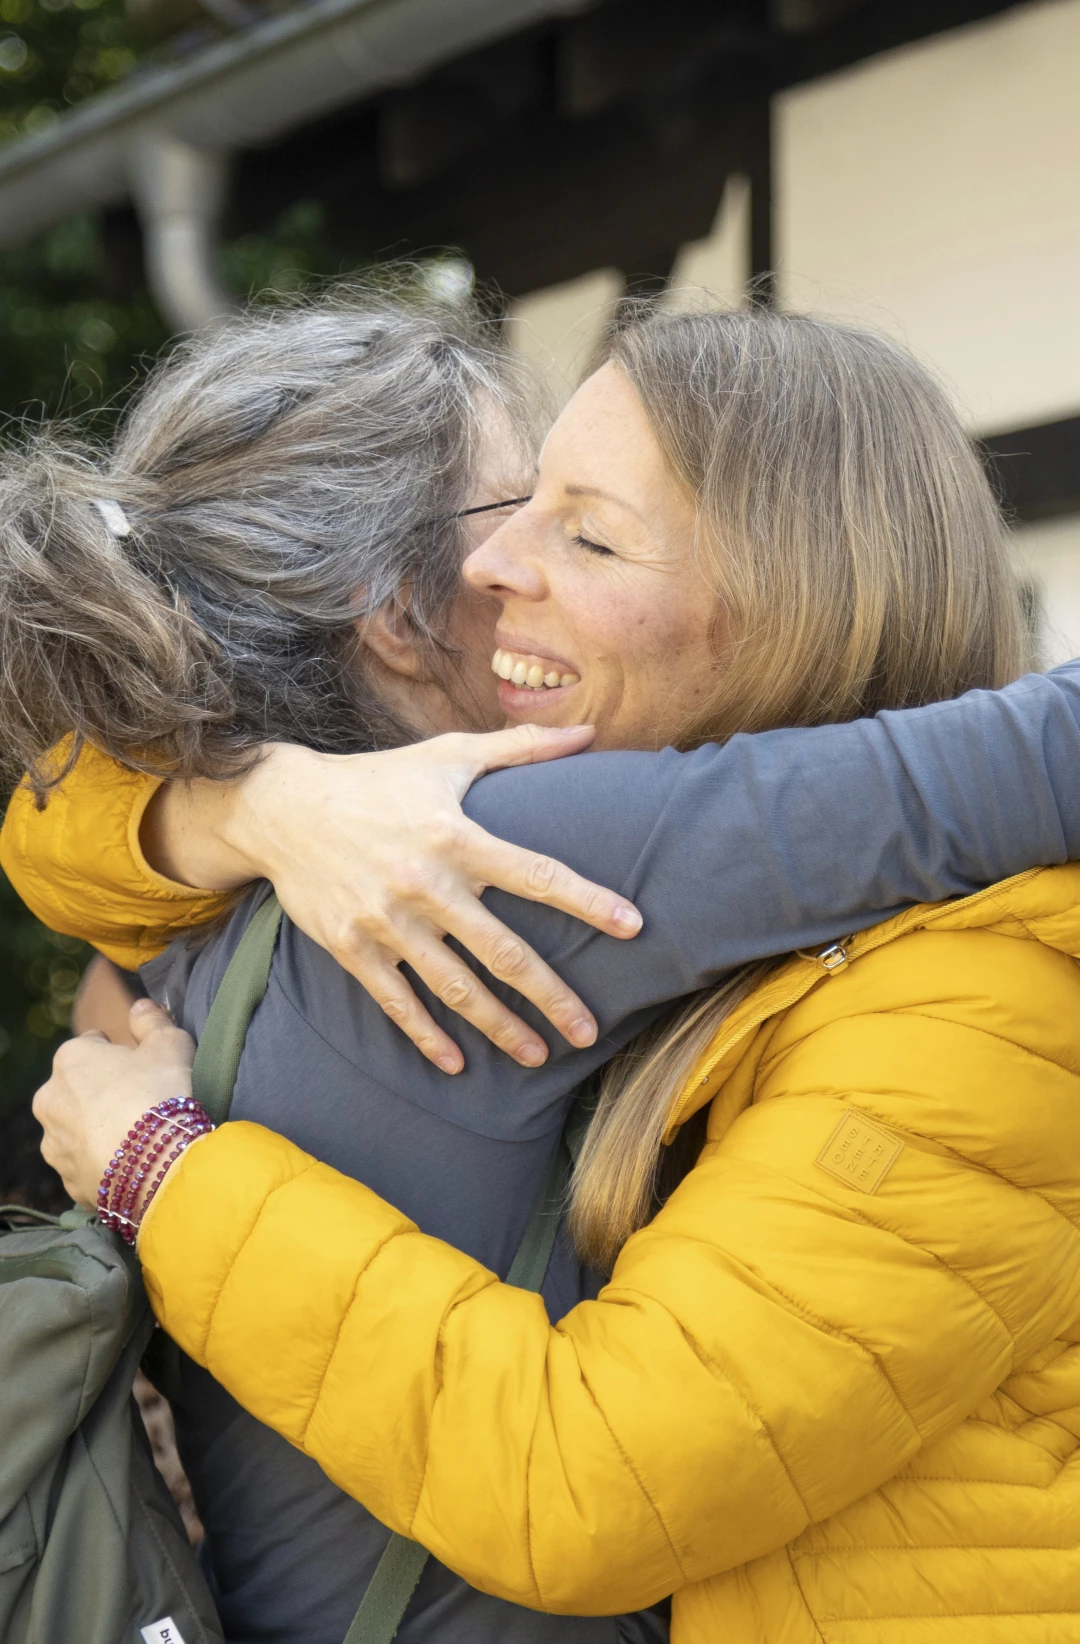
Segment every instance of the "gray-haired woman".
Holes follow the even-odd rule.
[[[986,792],[1038,731],[1069,722],[1066,693],[1048,687],[956,705],[910,727],[872,722],[677,753],[607,755],[494,778],[471,803],[490,827],[540,851],[565,840],[581,868],[642,889],[648,916],[642,937],[619,950],[552,911],[502,908],[507,920],[585,982],[603,1035],[588,1027],[575,1050],[554,1042],[544,1069],[520,1071],[467,1025],[468,1072],[447,1082],[406,1043],[361,989],[288,922],[276,955],[270,991],[249,1036],[232,1112],[261,1121],[389,1197],[423,1226],[505,1274],[576,1085],[664,1008],[746,958],[823,941],[915,896],[947,894],[1062,850],[1060,810],[1050,780],[1000,829],[1001,805]],[[379,737],[393,710],[404,734],[438,726],[432,709],[468,671],[438,677],[456,602],[450,585],[444,630],[426,633],[405,575],[371,593],[355,558],[336,606],[304,600],[303,622],[273,655],[289,691],[243,659],[258,646],[258,613],[272,606],[295,616],[297,564],[325,560],[320,507],[334,520],[345,460],[384,480],[388,460],[355,357],[344,362],[356,403],[308,370],[308,398],[297,396],[287,349],[280,384],[266,379],[265,335],[258,336],[249,373],[237,363],[230,418],[250,435],[243,449],[227,421],[205,428],[175,397],[214,377],[210,356],[190,351],[136,412],[112,470],[58,482],[64,530],[50,530],[33,468],[9,500],[23,558],[52,564],[52,627],[63,627],[63,665],[27,662],[26,606],[11,605],[10,646],[22,656],[31,714],[45,678],[58,694],[49,735],[74,727],[112,753],[146,765],[148,741],[182,774],[229,772],[267,735],[338,749]],[[374,1520],[330,1485],[312,1463],[244,1414],[206,1374],[187,1362],[178,1407],[181,1442],[209,1533],[210,1556],[226,1626],[235,1638],[340,1639],[386,1538]],[[477,1594],[431,1565],[400,1634],[403,1639],[615,1639],[655,1635],[659,1618],[550,1619]],[[252,904],[202,951],[174,950],[145,972],[151,990],[197,1031]],[[454,447],[461,460],[456,494],[439,501],[442,460],[419,501],[413,473],[397,514],[431,551],[449,513],[500,499],[474,497],[468,459],[482,444],[478,430]],[[368,790],[424,769],[467,771],[469,753],[458,743],[365,756],[358,777]],[[98,604],[93,635],[77,633],[62,567],[72,555],[83,570],[97,559],[113,577],[112,600]],[[553,1318],[596,1289],[564,1241],[557,1246],[542,1292]],[[130,697],[151,707],[146,724],[112,704],[126,677],[99,655],[113,624],[147,679]],[[961,852],[951,790],[958,757],[968,759],[976,812]],[[320,391],[370,442],[311,438]],[[456,409],[468,428],[493,402],[495,377],[472,374]],[[91,516],[103,490],[120,502],[131,535],[101,533]],[[384,526],[354,508],[334,538],[339,558],[356,552],[351,534]],[[349,711],[362,685],[378,699],[349,742]],[[928,772],[946,824],[926,838]],[[153,655],[140,655],[143,605],[159,627]],[[774,851],[731,862],[732,846],[757,844],[767,828]],[[186,859],[165,803],[162,837],[180,867]],[[140,814],[149,785],[122,793],[125,820]],[[419,347],[443,365],[454,351],[428,334]],[[246,331],[232,333],[223,357],[242,361]],[[446,1008],[428,993],[425,1006],[445,1034]],[[357,589],[366,615],[363,653],[356,644]],[[167,721],[168,692],[181,689],[183,713]],[[244,423],[242,386],[264,409]],[[33,815],[24,805],[16,822],[25,840]],[[307,498],[304,531],[297,526],[296,497]],[[445,812],[452,774],[431,808]],[[70,655],[84,648],[85,683]]]

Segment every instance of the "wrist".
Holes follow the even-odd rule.
[[[97,1191],[97,1215],[104,1226],[117,1233],[129,1244],[134,1244],[142,1221],[172,1167],[191,1144],[216,1128],[195,1098],[177,1095],[151,1107],[137,1119],[109,1160]]]
[[[329,757],[291,743],[267,743],[260,751],[256,764],[228,789],[227,797],[219,805],[215,828],[223,852],[227,852],[235,875],[234,885],[261,878],[276,883],[280,872],[296,854],[289,844],[287,823],[303,797],[319,791],[322,764]]]
[[[185,1162],[192,1151],[210,1139],[216,1132],[212,1129],[203,1136],[196,1136],[167,1172],[157,1192],[143,1207],[135,1237],[135,1249],[141,1253],[144,1239],[163,1201],[174,1188],[178,1180],[182,1176]]]
[[[139,827],[139,845],[149,869],[180,886],[219,893],[233,890],[261,875],[261,868],[251,866],[239,842],[244,838],[244,827],[233,819],[242,802],[238,791],[243,780],[229,783],[199,778],[188,782],[164,783],[147,803]]]
[[[259,755],[256,763],[239,778],[226,784],[213,784],[218,792],[204,799],[204,814],[213,842],[213,871],[218,882],[215,888],[231,891],[256,879],[272,877],[270,843],[266,821],[269,804],[267,768],[275,765],[275,751],[272,746]]]

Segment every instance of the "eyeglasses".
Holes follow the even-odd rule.
[[[477,514],[481,514],[505,508],[523,505],[532,500],[530,495],[511,499],[506,499],[465,509],[451,515],[447,518],[459,519]]]

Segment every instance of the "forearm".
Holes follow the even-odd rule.
[[[465,807],[480,824],[541,852],[558,850],[577,872],[600,875],[639,906],[646,925],[634,944],[602,946],[547,910],[489,895],[492,909],[542,951],[585,996],[605,1027],[657,998],[682,996],[750,959],[821,944],[881,920],[905,905],[962,895],[1031,867],[1080,857],[1080,662],[1047,676],[1030,676],[1005,689],[848,724],[741,736],[690,755],[593,754],[533,771],[498,773],[473,787]]]
[[[39,811],[28,788],[22,786],[12,798],[0,837],[0,864],[27,905],[50,928],[81,937],[126,968],[134,968],[160,951],[180,932],[216,918],[228,908],[232,892],[251,880],[274,875],[289,850],[276,825],[278,808],[287,805],[290,785],[301,784],[310,804],[331,803],[317,792],[317,779],[329,763],[307,750],[274,745],[272,759],[261,759],[238,781],[170,783],[125,767],[87,746],[62,786]]]
[[[799,859],[814,902],[823,905],[822,882],[831,894],[837,856],[850,859],[845,878],[854,887],[860,882],[881,907],[963,894],[1035,866],[1080,858],[1080,660],[1047,675],[1029,675],[998,692],[979,691],[951,701],[806,733],[781,731],[750,740],[748,775],[759,773],[764,785],[761,803],[770,805],[793,861]]]
[[[503,1283],[471,1258],[428,1236],[361,1184],[339,1175],[260,1127],[235,1123],[193,1146],[168,1178],[140,1234],[139,1251],[154,1308],[165,1329],[250,1412],[313,1458],[332,1480],[397,1532],[412,1537],[481,1591],[552,1613],[611,1614],[646,1606],[669,1591],[765,1554],[892,1474],[918,1449],[920,1433],[863,1348],[823,1312],[821,1326],[768,1287],[746,1282],[752,1242],[724,1224],[725,1170],[699,1166],[692,1206],[631,1241],[607,1290],[551,1327],[538,1297]],[[822,1197],[811,1192],[771,1247],[810,1230]],[[940,1263],[924,1259],[926,1307],[938,1305],[949,1284]],[[794,1393],[775,1369],[798,1362],[806,1369],[807,1387]],[[956,1358],[968,1383],[979,1381],[965,1344]],[[746,1183],[736,1182],[736,1217],[748,1215]],[[788,1439],[782,1456],[771,1423]],[[957,1377],[938,1372],[947,1393]]]
[[[250,1411],[316,1460],[330,1478],[397,1532],[415,1537],[473,1585],[514,1602],[558,1613],[609,1614],[646,1606],[714,1565],[718,1521],[726,1517],[709,1468],[683,1469],[680,1502],[656,1503],[634,1466],[651,1473],[656,1456],[627,1458],[611,1423],[621,1424],[620,1400],[597,1399],[582,1360],[582,1342],[549,1324],[540,1298],[505,1284],[469,1257],[428,1236],[365,1187],[328,1169],[261,1128],[234,1123],[191,1148],[167,1179],[138,1239],[148,1290],[163,1327]],[[638,1307],[606,1307],[615,1342],[601,1318],[584,1354],[593,1370],[608,1355],[629,1370],[641,1408],[656,1410],[654,1453],[673,1442],[673,1423],[692,1455],[701,1442],[698,1410],[671,1401],[669,1379],[692,1354],[666,1310],[641,1297]],[[783,1500],[772,1534],[779,1542],[803,1526],[804,1515],[777,1459],[767,1454],[735,1394],[723,1387],[718,1403],[732,1420],[726,1460],[757,1508]],[[760,1544],[730,1519],[720,1561],[738,1562]],[[447,1352],[453,1386],[444,1386],[438,1360]],[[272,1298],[263,1283],[274,1272]]]

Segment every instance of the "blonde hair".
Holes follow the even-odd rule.
[[[1004,524],[980,462],[943,390],[905,351],[883,337],[804,316],[754,310],[649,318],[614,335],[606,354],[633,382],[670,467],[697,504],[700,552],[716,590],[716,683],[709,703],[682,732],[682,747],[723,740],[738,732],[842,721],[1000,686],[1021,672],[1026,660],[1019,594],[1009,567]],[[663,1138],[673,1100],[722,1021],[770,967],[755,964],[681,1007],[610,1064],[575,1177],[570,1221],[579,1248],[592,1265],[608,1270],[622,1242],[654,1212]]]

